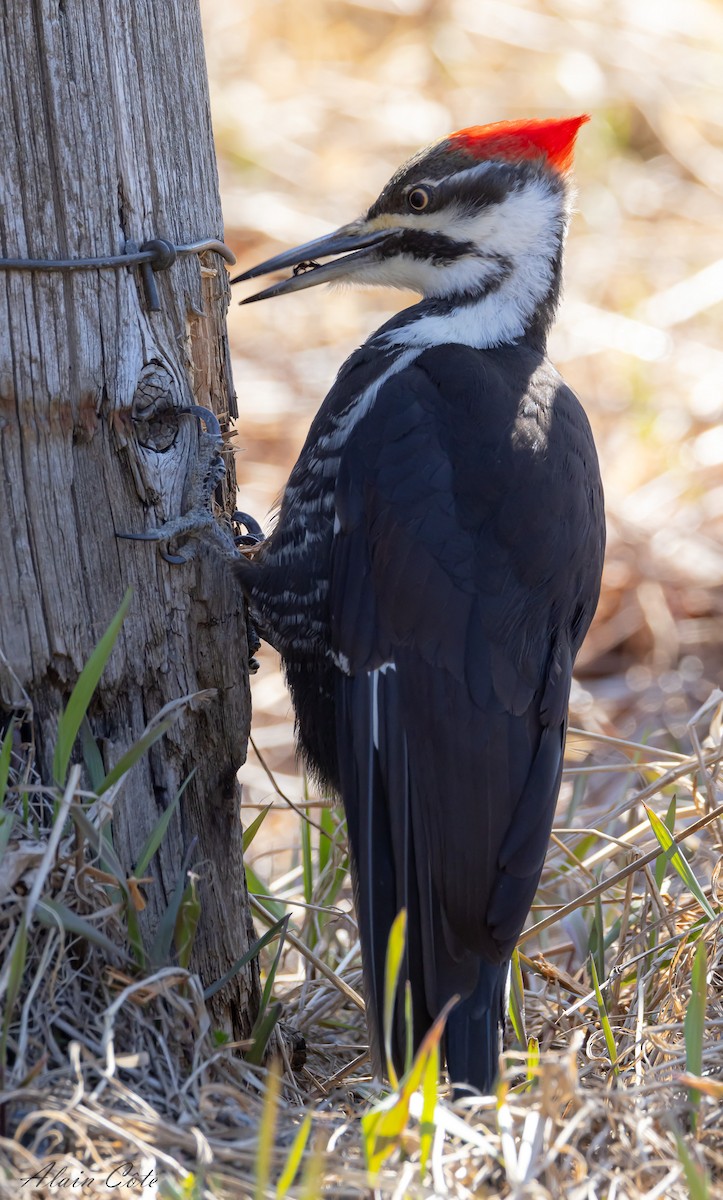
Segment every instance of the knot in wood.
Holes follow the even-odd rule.
[[[144,367],[139,377],[132,404],[132,414],[138,445],[161,453],[169,450],[175,443],[178,433],[178,415],[181,399],[176,381],[164,365],[154,361]]]

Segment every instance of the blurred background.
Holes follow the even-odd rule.
[[[687,723],[721,680],[723,629],[723,427],[723,7],[705,0],[529,0],[243,0],[201,0],[227,239],[243,267],[346,222],[366,209],[396,167],[416,149],[462,126],[511,118],[592,114],[579,137],[576,163],[577,203],[568,244],[564,296],[549,355],[585,404],[595,432],[606,489],[609,546],[599,613],[578,662],[571,723],[586,729],[688,749]],[[235,287],[229,322],[240,417],[236,439],[240,505],[264,524],[305,436],[310,421],[342,361],[376,326],[415,297],[390,292],[317,289],[242,309],[235,303],[254,286]],[[290,703],[271,651],[264,649],[254,682],[254,742],[283,792],[303,803],[305,784],[295,768]],[[274,878],[296,860],[299,820],[273,812],[255,864],[262,878]],[[242,775],[248,824],[255,806],[275,798],[272,783],[252,750]]]

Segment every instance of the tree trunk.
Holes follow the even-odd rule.
[[[148,936],[165,908],[192,840],[202,911],[192,965],[208,985],[248,948],[252,932],[244,875],[236,772],[245,755],[250,711],[243,601],[221,560],[206,547],[187,566],[168,565],[155,545],[116,540],[116,531],[142,531],[184,511],[184,489],[202,443],[197,420],[177,414],[194,403],[215,410],[224,428],[236,413],[225,330],[229,291],[222,260],[213,253],[180,258],[156,278],[161,311],[150,312],[138,269],[86,270],[63,273],[0,271],[0,456],[3,492],[0,526],[0,705],[7,711],[31,698],[39,763],[49,778],[58,715],[93,647],[131,584],[133,603],[92,705],[91,724],[108,767],[115,763],[164,704],[190,693],[214,688],[210,701],[186,706],[179,721],[133,770],[118,801],[113,823],[115,848],[130,871],[149,832],[194,767],[196,771],[154,863],[143,932]],[[122,254],[126,243],[162,237],[178,245],[223,236],[197,0],[5,0],[0,55],[0,255],[6,258],[70,258]],[[213,1018],[234,1037],[247,1036],[258,1005],[258,975],[255,963],[216,995]],[[233,470],[229,460],[223,502],[233,503]]]

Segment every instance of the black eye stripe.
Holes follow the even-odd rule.
[[[385,245],[387,250],[393,246],[397,254],[405,254],[436,265],[445,265],[467,255],[475,254],[477,247],[471,242],[461,242],[437,232],[408,229],[400,231],[391,237]]]

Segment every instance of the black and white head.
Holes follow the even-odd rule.
[[[553,318],[560,290],[562,252],[570,205],[569,175],[577,132],[587,116],[573,118],[506,122],[463,129],[415,155],[395,173],[365,215],[331,234],[274,257],[237,277],[240,281],[292,266],[295,274],[246,299],[243,303],[308,288],[329,280],[387,286],[420,292],[424,302],[408,312],[415,316],[388,334],[404,344],[449,341],[486,346],[512,341],[525,334],[543,340]]]

